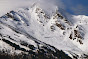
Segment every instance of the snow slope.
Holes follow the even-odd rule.
[[[38,49],[37,43],[35,42],[39,42],[39,47],[44,46],[48,47],[47,46],[46,44],[48,44],[52,46],[53,46],[59,50],[62,50],[71,57],[74,58],[74,56],[78,58],[82,58],[81,59],[87,56],[88,55],[88,51],[87,47],[88,48],[87,44],[88,40],[88,35],[87,37],[88,33],[87,34],[88,28],[87,29],[88,24],[88,16],[82,15],[70,15],[66,13],[62,10],[57,7],[53,7],[55,8],[49,11],[48,9],[48,11],[42,8],[41,7],[41,6],[34,4],[30,7],[28,8],[19,8],[15,10],[13,10],[9,12],[1,17],[0,18],[0,40],[1,38],[0,43],[1,43],[0,45],[1,51],[2,49],[11,50],[10,52],[13,53],[14,51],[18,53],[19,53],[22,51],[18,52],[18,50],[14,50],[16,49],[12,47],[5,43],[5,42],[9,43],[8,42],[12,44],[13,43],[18,46],[20,46],[21,50],[23,48],[28,51],[31,50],[31,49],[23,45],[22,44],[26,42],[29,45],[33,45],[35,48],[34,52],[35,51]],[[48,46],[51,50],[55,51],[55,49],[49,46]]]
[[[22,8],[25,7],[23,8],[31,7],[34,3],[35,5],[35,3],[39,5],[37,6],[39,6],[46,10],[49,9],[47,10],[52,10],[54,7],[58,5],[58,7],[63,8],[64,8],[64,7],[63,3],[59,0],[0,0],[0,16],[2,16],[8,12],[10,12],[10,11],[18,8]],[[48,3],[49,2],[51,3]],[[47,6],[47,7],[46,8],[46,6]],[[50,7],[51,6],[53,7]]]

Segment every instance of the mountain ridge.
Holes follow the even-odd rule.
[[[84,24],[87,24],[88,23],[84,21],[85,19],[84,20],[80,19],[78,18],[80,18],[82,16],[78,16],[70,15],[72,16],[67,18],[66,18],[62,16],[58,9],[57,8],[55,12],[54,10],[54,14],[50,15],[44,11],[44,10],[39,7],[35,5],[36,6],[34,6],[30,8],[19,8],[19,9],[14,11],[10,11],[10,13],[8,13],[0,18],[0,38],[2,43],[3,41],[7,43],[6,46],[8,43],[13,47],[19,47],[15,49],[21,50],[26,52],[31,50],[31,49],[35,51],[37,50],[35,49],[42,49],[41,47],[43,46],[50,49],[50,50],[55,52],[56,51],[55,49],[63,50],[63,51],[71,57],[74,58],[82,58],[84,57],[83,53],[84,54],[86,55],[84,51],[87,51],[87,48],[83,49],[81,48],[86,46],[84,45],[87,43],[83,42],[87,40],[84,40],[85,36],[83,29],[85,29]],[[2,45],[0,45],[0,47],[7,49],[9,48],[7,47],[2,47]],[[13,52],[16,50],[12,48],[10,48],[14,51]],[[85,22],[83,24],[83,21]],[[52,46],[49,46],[50,44]],[[85,17],[84,15],[83,17]],[[69,20],[67,19],[69,18]],[[80,22],[81,20],[81,24]],[[49,45],[47,45],[48,43]],[[45,48],[44,50],[46,50]],[[56,57],[58,57],[57,55]],[[87,31],[87,28],[86,29]]]

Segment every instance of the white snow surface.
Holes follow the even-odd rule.
[[[23,34],[26,33],[31,35],[41,41],[51,45],[57,48],[57,49],[65,51],[70,53],[72,52],[79,55],[80,53],[80,55],[84,53],[84,54],[88,54],[88,44],[87,46],[88,40],[88,16],[82,15],[71,15],[67,14],[62,18],[61,18],[56,14],[58,13],[62,16],[64,15],[58,12],[61,12],[56,10],[60,10],[59,9],[58,7],[54,5],[54,7],[49,8],[51,9],[43,8],[45,6],[40,6],[39,4],[33,3],[31,7],[28,7],[28,5],[19,6],[23,8],[20,8],[16,9],[14,15],[18,20],[19,21],[15,21],[11,18],[0,18],[0,21],[11,26],[17,30],[22,31]],[[2,27],[5,29],[0,30],[0,34],[1,33],[5,35],[9,35],[17,41],[16,43],[19,45],[17,42],[20,42],[18,41],[22,40],[29,43],[30,44],[34,44],[35,47],[37,45],[31,40],[26,38],[26,36],[19,34],[18,34],[13,31],[8,27],[4,26],[0,24],[0,27]],[[75,31],[76,29],[79,36],[79,33],[82,38],[80,39],[79,37],[75,37]],[[10,11],[16,8],[10,7],[12,8],[6,11],[2,9],[2,11],[6,13],[8,11]],[[18,2],[15,0],[18,4],[23,4],[27,2]],[[73,39],[68,38],[70,37],[70,33],[71,34]],[[29,50],[28,48],[21,46],[21,47],[25,48]],[[15,5],[15,7],[18,7],[18,5]],[[79,40],[83,42],[80,43]],[[3,46],[1,45],[0,45],[1,48]],[[55,24],[59,24],[58,26]],[[65,29],[61,29],[61,27],[63,28]],[[7,0],[6,4],[8,2]],[[1,5],[0,8],[2,8]],[[26,8],[23,7],[27,6],[26,7]],[[16,34],[16,36],[13,35]],[[43,1],[45,0],[40,0]],[[4,14],[3,12],[2,15]],[[20,37],[15,37],[18,36]],[[9,40],[8,37],[7,39]],[[17,0],[19,1],[21,0],[19,0]],[[29,1],[28,3],[30,3]],[[1,10],[0,12],[1,14]],[[1,41],[0,43],[2,43]],[[7,46],[6,48],[8,48]],[[25,0],[22,0],[23,1]]]
[[[51,10],[56,7],[55,6],[59,6],[60,8],[64,8],[64,6],[63,3],[60,0],[0,0],[0,16],[4,15],[5,14],[8,12],[15,9],[20,8],[20,7],[25,7],[26,8],[26,7],[29,7],[32,6],[33,4],[38,4],[39,6],[43,7],[43,9],[46,9],[46,10],[48,9]],[[49,2],[49,3],[48,3]],[[47,6],[47,7],[46,6]],[[51,7],[52,6],[52,7]],[[51,8],[52,8],[52,9]]]

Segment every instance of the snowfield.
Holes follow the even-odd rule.
[[[5,49],[13,51],[10,53],[13,53],[14,51],[18,53],[22,52],[14,49],[16,48],[9,46],[7,43],[3,42],[7,40],[15,44],[20,46],[20,47],[25,49],[28,50],[32,50],[27,47],[20,44],[23,42],[25,42],[30,45],[34,45],[34,47],[38,48],[37,44],[34,42],[37,41],[41,43],[39,45],[40,47],[44,45],[44,46],[48,46],[43,43],[45,43],[50,45],[53,46],[59,50],[62,50],[71,57],[75,56],[79,59],[85,57],[84,54],[87,55],[88,55],[88,44],[87,46],[88,40],[88,16],[82,15],[71,15],[67,13],[61,9],[57,6],[53,5],[55,6],[49,9],[45,8],[45,6],[40,6],[43,0],[41,2],[40,4],[37,4],[39,3],[30,4],[32,5],[28,7],[29,2],[25,5],[18,6],[18,4],[20,4],[27,3],[23,1],[25,0],[21,0],[24,2],[17,2],[17,5],[14,5],[14,7],[13,6],[9,9],[5,11],[5,9],[1,11],[0,12],[0,40],[1,38],[0,43],[0,50]],[[51,50],[56,51],[53,48],[49,47]],[[2,8],[1,5],[0,3],[0,8]],[[15,6],[17,9],[14,8]],[[6,4],[8,2],[7,0]],[[77,54],[79,56],[76,56]],[[0,2],[2,2],[1,0]],[[33,0],[32,2],[34,2]],[[51,5],[50,3],[49,5]],[[35,49],[34,51],[36,51]],[[4,14],[6,15],[3,15]],[[4,16],[1,16],[2,15]]]

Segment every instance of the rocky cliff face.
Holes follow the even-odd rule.
[[[86,45],[87,43],[87,25],[88,27],[87,21],[88,17],[84,16],[77,16],[65,14],[65,15],[61,13],[59,9],[56,9],[52,14],[48,14],[46,11],[35,5],[36,6],[34,6],[30,8],[20,8],[16,10],[10,11],[10,12],[6,14],[1,17],[0,18],[0,43],[1,57],[6,58],[13,59],[11,58],[15,59],[19,58],[24,59],[52,59],[69,59],[73,58],[77,59],[82,58],[87,58],[87,52],[85,51],[88,51],[87,48],[88,46]],[[79,18],[82,17],[84,18]],[[3,57],[4,56],[6,57]]]

